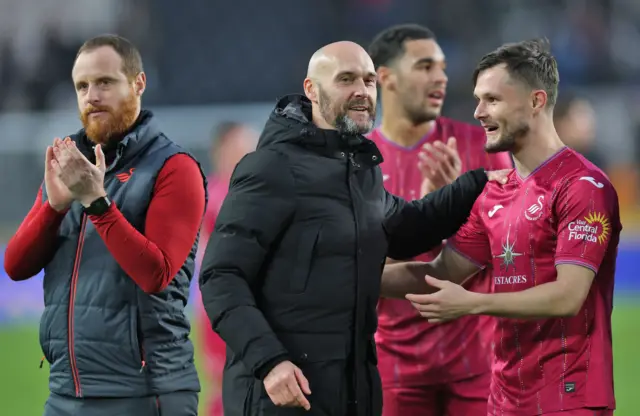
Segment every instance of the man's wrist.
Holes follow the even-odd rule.
[[[88,208],[92,203],[101,198],[103,198],[107,196],[106,192],[102,190],[102,192],[86,196],[87,197],[82,197],[79,201],[83,206],[84,208]]]
[[[69,210],[70,206],[70,204],[62,205],[57,205],[51,204],[51,202],[47,200],[47,203],[52,210],[59,214],[64,214]]]
[[[260,380],[264,380],[269,373],[278,365],[285,361],[289,361],[289,358],[287,354],[281,354],[269,360],[259,367],[255,372],[255,377]]]
[[[490,311],[491,299],[491,294],[487,294],[474,292],[470,292],[473,294],[471,305],[470,314],[473,315],[486,315]]]

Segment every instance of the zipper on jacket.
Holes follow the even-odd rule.
[[[348,183],[351,200],[351,206],[352,210],[356,236],[356,251],[355,255],[356,263],[356,288],[355,317],[354,331],[351,335],[353,348],[354,349],[353,360],[352,386],[351,386],[353,397],[350,401],[349,406],[357,406],[359,394],[359,387],[358,366],[360,362],[358,354],[358,338],[357,334],[360,332],[358,314],[361,304],[360,293],[360,281],[359,276],[360,269],[359,264],[361,255],[359,254],[360,249],[358,236],[360,232],[360,225],[358,219],[358,211],[354,200],[354,196],[352,180],[352,171],[361,167],[355,160],[354,153],[350,152],[348,154],[349,161],[351,164],[351,168],[348,168]]]
[[[141,373],[145,370],[146,366],[146,362],[144,354],[144,349],[141,344],[140,348],[141,358],[142,356],[141,363],[141,367],[139,371]]]
[[[354,153],[350,152],[349,154],[348,152],[348,159],[351,163],[352,166],[356,168],[360,168],[362,166],[356,162],[354,157]]]
[[[147,364],[145,354],[143,334],[140,328],[141,317],[139,311],[136,311],[136,328],[135,328],[138,345],[139,355],[140,353],[141,366],[139,372],[141,373],[147,368]]]
[[[141,367],[139,371],[141,373],[145,370],[147,365],[146,363],[145,352],[144,348],[143,343],[142,331],[139,330],[139,326],[136,327],[138,343],[141,360]],[[138,326],[139,324],[139,319],[138,321]]]
[[[83,247],[87,221],[87,215],[83,212],[81,220],[81,225],[72,276],[70,287],[70,291],[68,315],[68,345],[70,365],[74,383],[76,397],[81,397],[82,393],[78,369],[76,361],[74,345],[74,306],[80,265]]]

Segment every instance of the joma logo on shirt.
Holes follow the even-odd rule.
[[[527,283],[528,280],[526,275],[515,275],[513,276],[494,276],[494,283],[495,285],[518,284],[522,284]]]

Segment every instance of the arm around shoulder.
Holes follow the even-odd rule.
[[[278,339],[256,303],[254,294],[261,284],[261,270],[268,253],[279,235],[286,228],[294,213],[294,184],[285,156],[273,150],[259,150],[244,156],[233,173],[229,191],[222,205],[205,252],[200,277],[200,284],[204,305],[213,328],[222,338],[234,353],[256,377],[263,377],[269,371],[264,367],[272,367],[287,357],[287,352]]]
[[[451,184],[427,195],[419,200],[407,202],[397,197],[387,193],[387,206],[385,224],[389,246],[388,256],[395,259],[408,259],[428,251],[441,244],[443,240],[452,236],[467,221],[476,200],[483,190],[488,180],[487,175],[483,169],[477,169],[463,174]]]

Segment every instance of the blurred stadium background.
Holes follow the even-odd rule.
[[[640,152],[640,2],[633,0],[375,0],[272,1],[244,0],[227,1],[191,0],[182,4],[167,0],[0,0],[0,252],[31,206],[43,176],[44,149],[55,136],[64,136],[80,128],[70,73],[77,48],[86,38],[109,31],[130,38],[141,49],[149,84],[143,100],[147,108],[156,112],[167,135],[197,155],[208,171],[212,128],[221,121],[234,120],[259,130],[278,96],[300,91],[309,56],[321,45],[346,38],[365,45],[376,32],[391,24],[410,22],[425,24],[435,31],[448,59],[449,88],[444,114],[472,122],[473,104],[470,76],[478,57],[504,42],[544,35],[551,40],[561,72],[560,98],[573,94],[583,98],[581,109],[564,128],[563,135],[608,173],[618,189],[623,211],[624,236],[619,250],[614,318],[614,345],[618,416],[640,416],[640,357],[640,281],[637,277],[640,251],[640,222],[638,168]],[[37,327],[42,305],[41,277],[18,283],[11,282],[0,267],[0,416],[39,416],[47,394],[48,365],[39,368],[41,355]],[[200,403],[206,402],[206,374],[201,370],[205,388]]]

